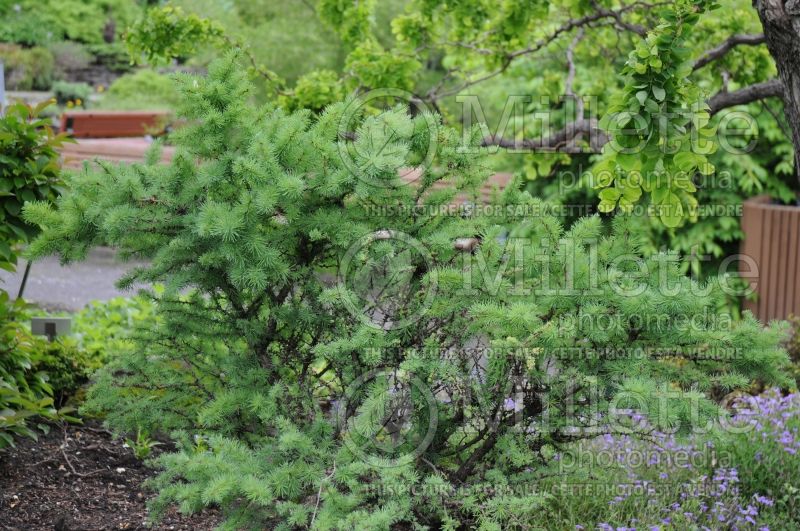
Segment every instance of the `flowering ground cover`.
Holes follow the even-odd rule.
[[[664,531],[690,529],[777,530],[797,528],[800,467],[798,432],[800,428],[800,396],[772,390],[758,396],[738,399],[733,405],[734,413],[725,422],[706,433],[684,437],[658,432],[647,426],[642,417],[635,417],[640,436],[606,434],[554,457],[555,467],[571,475],[564,485],[552,484],[550,504],[564,529],[617,531],[638,530]]]

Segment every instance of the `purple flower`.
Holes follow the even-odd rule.
[[[774,501],[768,497],[757,494],[753,495],[753,500],[763,505],[768,506],[772,506],[774,505]]]

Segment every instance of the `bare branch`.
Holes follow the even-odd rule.
[[[622,13],[632,10],[638,7],[644,7],[644,4],[637,2],[616,10],[600,9],[592,13],[579,18],[571,19],[566,22],[549,35],[526,48],[512,52],[507,56],[512,59],[517,57],[534,53],[542,49],[554,41],[563,34],[577,28],[581,28],[601,19],[621,17]],[[647,34],[645,28],[636,28],[644,33],[635,32],[641,35]]]
[[[564,152],[569,153],[598,152],[608,140],[607,136],[599,127],[596,119],[579,119],[568,124],[562,129],[548,137],[538,139],[516,140],[507,140],[500,138],[488,137],[483,140],[482,146],[495,146],[512,149],[535,150],[541,152]],[[572,145],[571,142],[579,136],[585,136],[589,138],[589,148],[584,148]]]
[[[576,34],[566,52],[566,58],[568,66],[568,74],[565,83],[565,94],[573,100],[575,104],[575,116],[576,120],[582,120],[584,116],[584,103],[583,98],[577,95],[574,90],[574,83],[576,72],[574,57],[574,52],[576,47],[583,37],[585,32],[585,28],[581,27]],[[568,148],[574,148],[576,144],[583,136],[583,132],[577,132],[574,137],[568,141]]]
[[[768,81],[748,86],[732,92],[723,91],[718,93],[708,100],[710,108],[710,114],[714,114],[726,108],[749,103],[771,97],[778,97],[783,98],[784,92],[784,88],[782,82],[778,79],[773,79]]]
[[[551,33],[526,48],[507,53],[501,66],[492,72],[470,80],[465,81],[452,89],[439,93],[429,92],[427,97],[431,99],[438,99],[456,94],[468,87],[480,83],[503,73],[516,58],[538,52],[554,42],[564,34],[576,29],[591,27],[594,23],[607,19],[613,19],[616,26],[642,36],[646,35],[647,29],[641,26],[624,22],[621,15],[639,8],[648,9],[668,4],[670,2],[661,2],[651,3],[638,1],[614,10],[599,7],[595,12],[576,18],[570,19],[557,28]],[[491,55],[494,51],[468,43],[446,42],[445,45],[470,49],[481,55]]]
[[[566,57],[568,68],[568,74],[565,83],[565,94],[573,98],[577,98],[574,91],[574,81],[576,73],[576,69],[574,59],[574,52],[577,45],[583,37],[584,33],[584,28],[580,28],[576,34],[566,52]]]
[[[693,70],[697,70],[705,66],[710,63],[719,59],[728,53],[732,49],[738,45],[758,45],[765,42],[765,38],[763,34],[744,34],[740,35],[733,35],[714,48],[706,52],[694,62]]]
[[[485,147],[494,146],[510,149],[521,149],[542,152],[559,152],[568,153],[599,152],[608,140],[606,133],[599,128],[597,120],[580,118],[550,136],[541,139],[509,140],[493,137],[486,137],[481,144]],[[708,100],[711,116],[726,108],[749,103],[772,97],[783,97],[783,85],[779,79],[773,79],[765,82],[756,84],[731,92],[723,91],[718,93]],[[589,138],[589,145],[585,147],[575,146],[572,141],[582,136]]]
[[[592,4],[598,9],[603,12],[609,13],[615,19],[617,28],[618,27],[637,34],[643,37],[646,36],[647,29],[640,25],[628,23],[623,20],[620,11],[614,11],[603,9],[596,0],[592,0]]]

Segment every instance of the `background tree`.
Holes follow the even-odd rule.
[[[795,1],[784,2],[773,0],[762,1],[754,0],[753,5],[758,13],[764,29],[765,41],[776,64],[782,87],[781,94],[785,103],[785,114],[791,127],[793,143],[795,150],[795,170],[800,180],[800,109],[800,42],[800,5]],[[777,81],[772,81],[772,85],[777,85]]]
[[[675,88],[694,87],[697,92],[690,103],[665,92],[662,99],[648,97],[658,108],[647,113],[655,117],[692,103],[708,105],[708,130],[724,134],[736,128],[733,147],[751,147],[734,154],[724,150],[704,155],[714,170],[706,176],[692,169],[688,157],[680,162],[692,172],[695,191],[677,188],[656,198],[681,211],[665,220],[678,228],[666,227],[660,217],[643,216],[641,221],[650,228],[646,253],[669,247],[688,257],[684,265],[698,275],[714,273],[721,257],[737,252],[741,231],[736,213],[695,211],[696,201],[704,205],[736,205],[756,193],[767,193],[786,203],[794,200],[798,191],[790,129],[783,115],[783,87],[764,39],[756,10],[745,0],[727,0],[707,13],[708,2],[593,1],[589,2],[493,2],[473,0],[456,4],[413,0],[386,8],[384,3],[321,1],[316,6],[317,15],[339,35],[343,61],[300,76],[295,84],[278,82],[277,96],[285,107],[320,109],[346,92],[386,87],[409,89],[419,103],[439,112],[452,124],[486,121],[484,143],[492,153],[490,163],[496,170],[517,172],[525,177],[520,184],[533,194],[554,203],[589,208],[597,203],[596,183],[584,173],[593,166],[609,134],[599,127],[599,119],[613,109],[613,98],[626,92],[631,99],[642,91],[632,77],[620,76],[631,53],[651,34],[664,36],[663,23],[671,24],[683,50],[662,67],[662,74],[676,76]],[[741,123],[726,119],[725,112],[741,109],[753,118],[742,136]],[[464,103],[463,96],[478,96],[484,117],[473,116],[474,108]],[[531,99],[513,108],[508,97],[521,95]],[[506,111],[513,111],[507,128],[498,129]],[[635,202],[650,201],[653,194],[644,190]],[[267,85],[274,87],[279,75],[271,76]],[[187,11],[193,9],[191,1],[182,3]],[[391,35],[387,31],[387,18],[391,18]],[[524,148],[525,155],[508,148]],[[136,47],[147,49],[146,39]],[[625,198],[624,209],[634,203]],[[607,200],[601,208],[612,208]],[[546,124],[538,117],[548,115]]]

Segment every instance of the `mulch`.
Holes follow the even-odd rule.
[[[133,530],[147,529],[200,531],[214,529],[221,519],[218,512],[210,510],[190,516],[180,514],[176,509],[171,509],[158,524],[149,524],[145,501],[154,494],[142,488],[142,483],[156,473],[134,457],[131,450],[123,446],[123,441],[114,439],[96,423],[87,421],[86,425],[55,425],[47,435],[40,435],[38,440],[19,439],[15,447],[0,451],[0,529],[10,531],[52,530],[56,531]],[[154,454],[164,447],[155,447]]]

